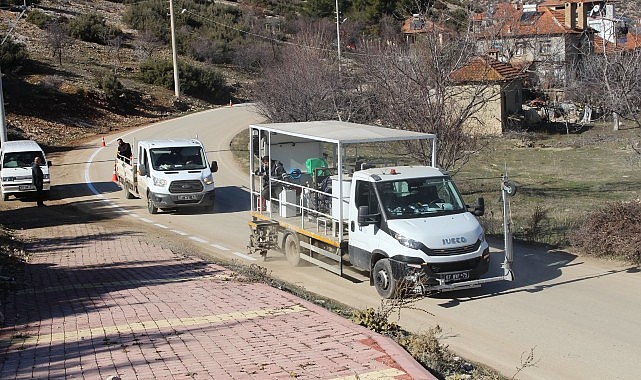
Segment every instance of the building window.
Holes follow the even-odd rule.
[[[515,48],[515,55],[520,56],[525,55],[526,53],[526,47],[524,43],[517,43]]]
[[[539,43],[539,54],[546,55],[551,54],[552,52],[552,45],[551,41],[543,41]]]

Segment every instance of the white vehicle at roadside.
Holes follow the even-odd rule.
[[[17,140],[15,141],[6,141],[2,144],[0,160],[1,164],[0,171],[1,176],[0,189],[3,201],[7,201],[10,195],[18,196],[26,194],[35,193],[35,188],[32,184],[31,168],[33,164],[35,157],[40,157],[41,162],[46,164],[41,166],[44,177],[43,189],[46,196],[50,189],[50,175],[49,166],[51,166],[51,161],[47,161],[43,150],[34,140]]]

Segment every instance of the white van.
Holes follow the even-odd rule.
[[[18,195],[31,192],[35,192],[35,188],[32,184],[31,168],[36,156],[40,157],[42,162],[47,164],[41,166],[44,176],[43,190],[46,196],[50,189],[50,180],[49,167],[52,163],[46,160],[46,156],[41,148],[35,141],[29,140],[20,140],[16,141],[6,141],[2,144],[0,160],[0,172],[1,178],[0,185],[0,189],[3,201],[8,200],[9,195]]]

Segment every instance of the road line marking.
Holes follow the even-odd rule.
[[[140,219],[145,222],[148,223],[153,223],[153,221],[149,219],[142,217]]]
[[[190,239],[195,241],[197,242],[204,243],[204,244],[208,243],[208,241],[198,237],[194,236],[190,236]]]
[[[23,348],[26,346],[35,345],[39,342],[50,342],[61,341],[69,343],[87,339],[92,340],[103,340],[111,335],[121,336],[125,334],[130,334],[136,332],[153,330],[154,332],[163,328],[172,328],[165,333],[168,335],[175,335],[177,327],[187,328],[191,326],[215,324],[223,323],[229,321],[238,321],[276,316],[307,311],[308,309],[298,304],[293,306],[278,308],[268,308],[196,317],[191,317],[137,322],[126,324],[85,329],[52,334],[28,336],[15,336],[8,340],[4,340],[0,341],[0,347],[19,345]]]
[[[176,230],[172,230],[174,229],[170,230],[170,231],[180,235],[184,236],[188,235],[188,233]]]
[[[166,229],[170,228],[169,227],[162,224],[156,223],[154,225],[160,228]]]
[[[233,252],[234,255],[238,256],[247,260],[254,261],[256,261],[256,259],[252,257],[242,253],[238,252]]]
[[[388,368],[388,369],[358,374],[350,376],[330,379],[333,380],[375,380],[373,379],[382,380],[394,380],[396,376],[404,375],[407,373],[395,368]]]
[[[211,246],[220,250],[225,251],[229,251],[230,249],[223,246],[221,246],[217,244],[211,244]]]

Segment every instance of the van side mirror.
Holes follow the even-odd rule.
[[[217,161],[212,161],[210,167],[211,172],[217,172],[218,170],[218,166]]]
[[[361,227],[372,224],[376,224],[380,222],[380,214],[370,214],[369,206],[358,206],[358,213],[357,220],[359,227]]]
[[[47,165],[48,167],[52,166],[52,161],[48,160],[50,161],[47,161]]]
[[[138,174],[142,176],[147,176],[147,170],[145,165],[139,165],[138,170]]]
[[[485,209],[484,197],[478,197],[477,200],[476,204],[472,207],[474,207],[473,214],[476,216],[480,216],[484,215]]]

